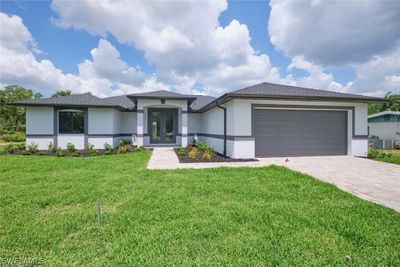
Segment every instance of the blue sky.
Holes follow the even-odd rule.
[[[26,46],[26,51],[17,50],[10,46],[2,48],[0,56],[9,58],[14,62],[26,62],[20,66],[12,66],[20,75],[7,72],[8,66],[3,64],[0,73],[1,84],[20,84],[48,95],[59,89],[70,89],[76,92],[89,91],[101,96],[157,89],[174,90],[180,92],[208,93],[216,95],[262,81],[276,82],[323,89],[372,95],[382,95],[386,92],[400,90],[400,65],[392,61],[399,57],[400,32],[393,26],[400,22],[400,16],[394,8],[399,7],[398,2],[382,5],[375,1],[364,5],[364,13],[360,13],[357,21],[353,20],[354,15],[349,11],[339,15],[333,12],[344,7],[357,11],[358,5],[339,2],[321,3],[317,1],[297,3],[281,1],[266,2],[262,1],[244,2],[239,1],[197,4],[193,7],[188,4],[178,8],[167,2],[160,10],[145,3],[131,5],[127,2],[119,2],[119,7],[107,6],[97,7],[95,2],[82,1],[63,1],[2,1],[0,10],[3,14],[2,25],[10,25],[10,30],[15,27],[15,32],[26,30],[27,34],[19,36],[2,28],[2,43],[7,44],[9,38]],[[193,26],[193,31],[169,14],[158,21],[157,13],[169,9]],[[380,18],[384,14],[391,14],[390,18],[371,25],[362,21],[375,16]],[[337,16],[337,22],[318,18],[314,13]],[[124,9],[123,4],[127,5],[125,9],[132,10],[124,20],[114,17],[120,11],[123,18]],[[360,43],[342,37],[350,35],[345,31],[357,33]],[[391,36],[378,43],[373,40],[383,34]],[[205,17],[195,10],[209,11],[211,16]],[[150,37],[155,38],[147,43],[142,40]],[[106,66],[109,61],[118,67]],[[84,16],[104,12],[98,16]],[[374,72],[374,67],[379,67],[379,73]],[[143,34],[142,28],[149,29]],[[132,20],[132,25],[125,25]],[[381,32],[384,27],[388,32]],[[164,29],[169,34],[163,35]],[[170,36],[177,33],[176,38]]]

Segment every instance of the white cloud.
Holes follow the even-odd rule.
[[[227,1],[193,1],[165,2],[161,1],[137,2],[124,1],[120,2],[99,2],[87,1],[77,2],[55,0],[52,4],[53,9],[60,15],[55,24],[65,28],[72,27],[79,29],[84,29],[93,34],[103,36],[110,34],[114,35],[119,42],[129,44],[143,51],[146,59],[155,66],[157,80],[175,88],[180,92],[188,93],[192,91],[196,85],[201,84],[209,94],[218,94],[263,81],[280,81],[278,69],[271,66],[268,55],[256,53],[250,43],[251,38],[247,26],[235,20],[225,27],[219,25],[218,17],[227,7]]]
[[[19,84],[31,88],[48,90],[50,92],[58,90],[71,90],[76,93],[90,92],[99,96],[105,96],[150,90],[165,89],[167,86],[157,81],[155,77],[146,74],[136,69],[120,59],[120,55],[116,48],[107,41],[103,39],[99,40],[98,47],[91,50],[92,60],[86,60],[78,64],[79,73],[77,75],[64,73],[59,69],[55,67],[51,61],[46,59],[38,60],[35,55],[35,51],[39,48],[31,46],[34,42],[31,34],[24,24],[21,18],[17,16],[9,16],[0,12],[1,24],[5,26],[5,31],[1,30],[0,49],[1,60],[0,63],[0,82],[2,85],[9,84]]]
[[[400,42],[400,1],[291,1],[273,0],[270,2],[271,10],[268,29],[271,41],[278,49],[284,51],[289,57],[302,56],[307,60],[323,66],[330,65],[338,66],[353,63],[366,63],[374,56],[390,51]]]

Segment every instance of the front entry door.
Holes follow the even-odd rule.
[[[149,113],[148,130],[150,137],[150,144],[176,143],[177,123],[177,109],[149,109]]]

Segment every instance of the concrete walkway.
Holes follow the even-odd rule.
[[[155,148],[147,167],[149,169],[172,169],[195,168],[237,167],[260,167],[267,166],[272,164],[284,166],[297,171],[308,174],[320,180],[334,184],[341,189],[364,199],[372,201],[394,209],[400,213],[400,165],[390,164],[366,159],[347,156],[305,157],[299,157],[289,158],[289,162],[285,162],[285,158],[261,158],[254,162],[229,162],[207,163],[180,163],[172,148]]]

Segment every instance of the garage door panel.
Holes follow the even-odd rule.
[[[289,110],[258,110],[256,109],[253,116],[255,143],[255,152],[257,157],[270,156],[306,156],[329,155],[343,155],[347,154],[347,111],[341,111]]]

